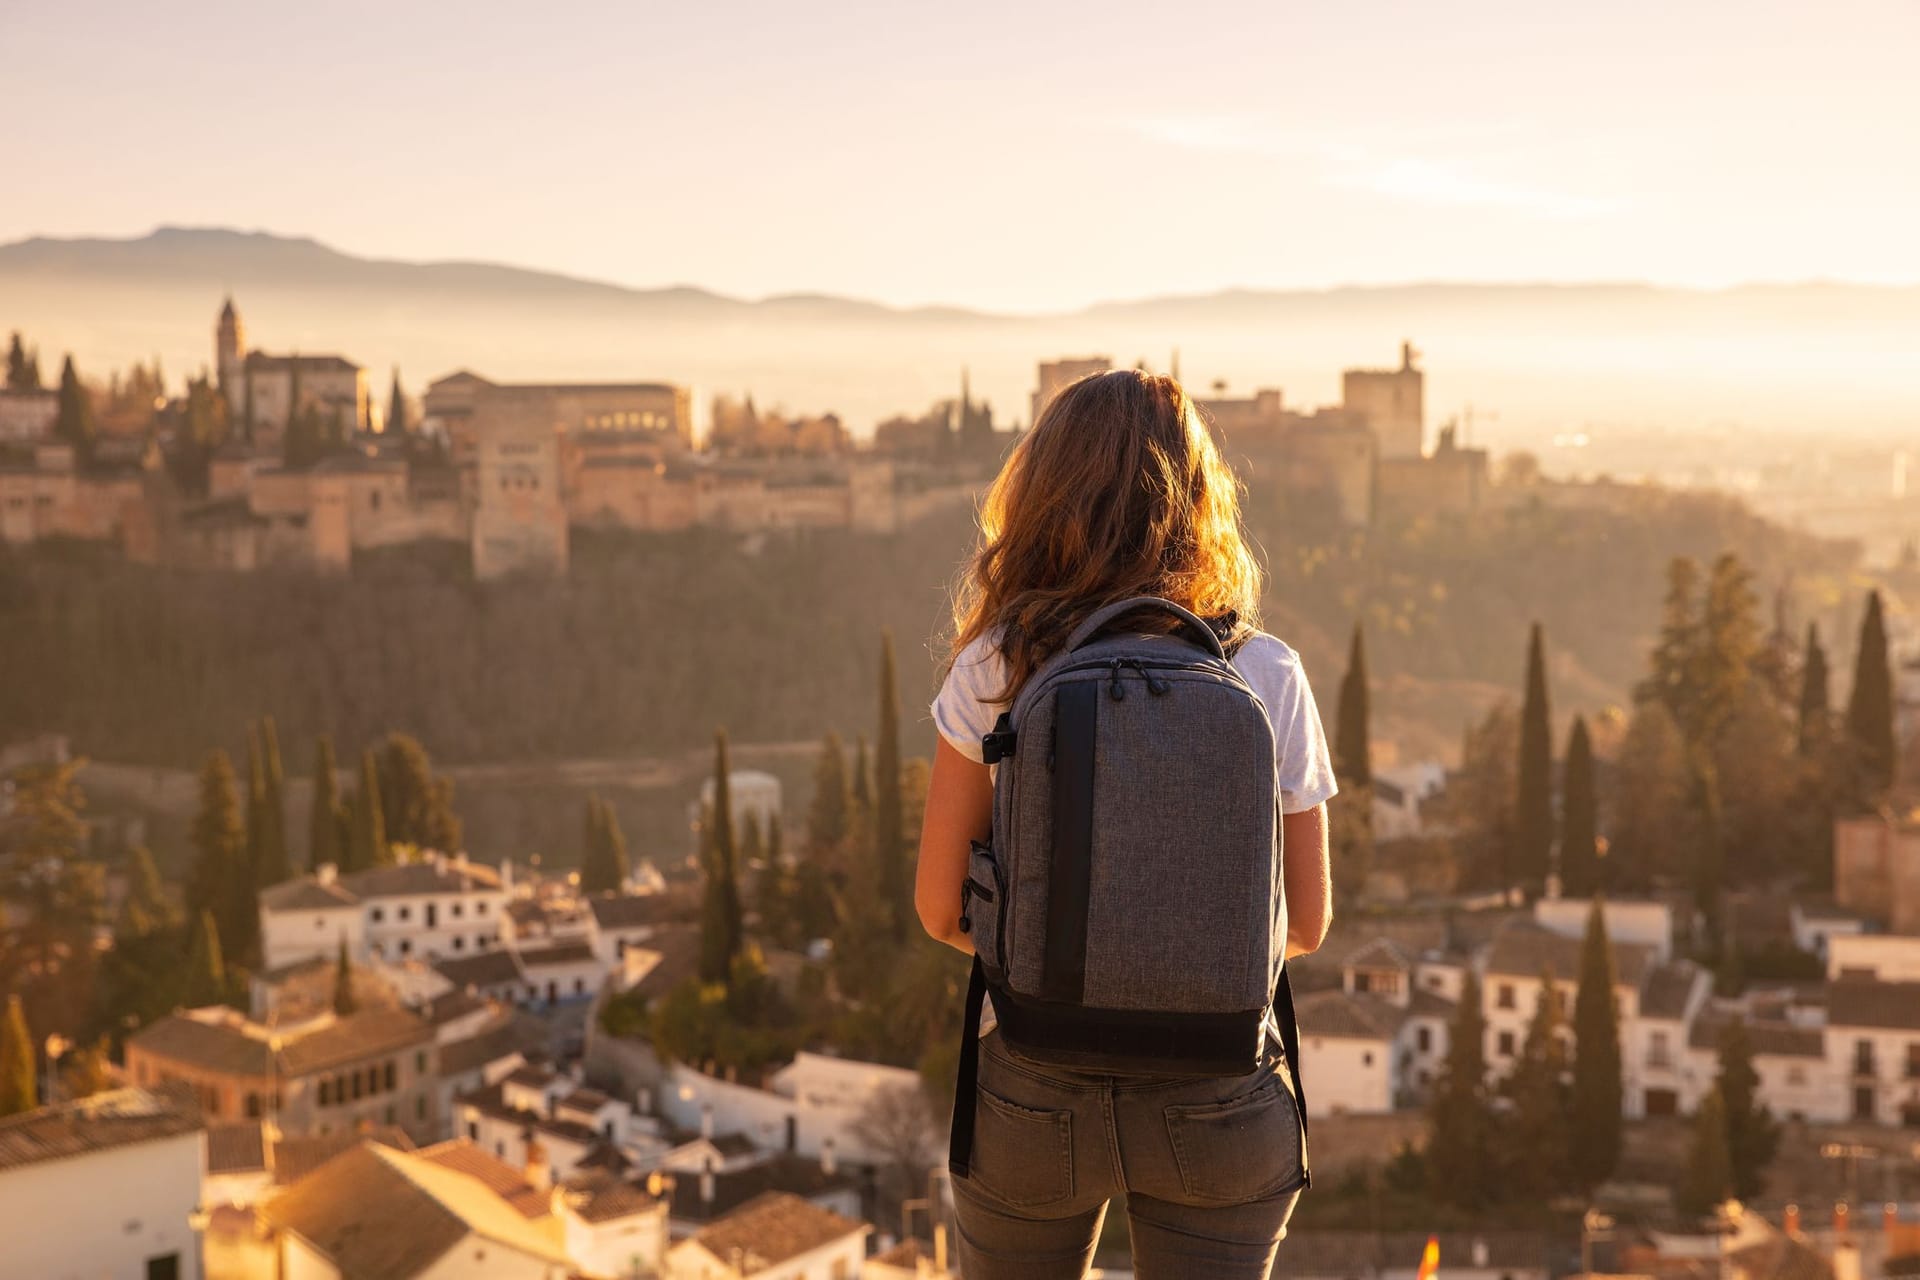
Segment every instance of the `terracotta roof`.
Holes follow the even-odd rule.
[[[261,891],[259,896],[262,906],[269,911],[296,911],[331,910],[360,905],[358,898],[338,882],[322,883],[311,875],[274,885]]]
[[[121,1089],[97,1094],[85,1099],[40,1108],[0,1120],[0,1170],[13,1169],[198,1132],[205,1126],[192,1089],[174,1084],[150,1089]]]
[[[1828,984],[1828,1026],[1920,1031],[1920,982],[1888,982],[1866,979],[1844,979]]]
[[[560,1100],[558,1106],[563,1109],[568,1109],[591,1114],[614,1100],[601,1091],[587,1087],[578,1087]]]
[[[439,1051],[440,1074],[444,1077],[457,1076],[524,1051],[521,1034],[510,1020],[505,1020],[472,1036],[442,1044]]]
[[[340,882],[353,894],[362,899],[473,891],[493,891],[502,888],[499,872],[493,868],[470,860],[462,866],[451,861],[424,860],[391,866],[371,868],[342,876]]]
[[[502,1085],[496,1084],[485,1088],[458,1095],[454,1100],[457,1105],[470,1106],[490,1117],[525,1127],[590,1148],[604,1143],[604,1137],[598,1130],[574,1121],[552,1118],[529,1109],[513,1106],[505,1101]]]
[[[870,1264],[894,1268],[915,1274],[921,1260],[933,1261],[932,1251],[922,1242],[916,1238],[909,1238],[882,1252],[873,1255],[867,1260]]]
[[[1756,1020],[1722,1010],[1701,1010],[1689,1028],[1688,1043],[1694,1049],[1718,1051],[1721,1033],[1727,1022],[1737,1017],[1743,1022],[1754,1053],[1760,1055],[1821,1059],[1825,1056],[1823,1032],[1819,1029],[1795,1026],[1781,1021]]]
[[[211,1175],[264,1172],[268,1169],[266,1140],[262,1121],[212,1124],[207,1129],[207,1153],[206,1172]]]
[[[446,1168],[475,1177],[529,1219],[546,1216],[551,1210],[549,1197],[529,1183],[523,1171],[488,1153],[466,1139],[453,1139],[421,1149],[417,1156]]]
[[[245,357],[245,367],[254,371],[287,371],[297,362],[301,371],[332,372],[357,372],[361,367],[340,356],[331,354],[274,356],[261,351],[253,351]]]
[[[274,1182],[283,1186],[295,1183],[346,1150],[369,1141],[402,1151],[413,1151],[414,1143],[403,1130],[392,1126],[378,1126],[365,1131],[343,1130],[323,1135],[283,1136],[271,1146]]]
[[[1654,967],[1648,974],[1640,1002],[1640,1012],[1643,1017],[1676,1020],[1684,1018],[1701,973],[1700,969],[1690,961],[1679,961]]]
[[[609,893],[596,894],[587,901],[599,927],[603,929],[623,929],[655,925],[670,919],[678,909],[671,896],[663,893],[636,895]]]
[[[1403,952],[1390,940],[1383,938],[1375,938],[1348,955],[1344,963],[1347,967],[1362,968],[1391,968],[1404,971],[1411,967],[1410,962]]]
[[[575,964],[595,960],[595,952],[585,941],[569,941],[538,949],[522,949],[519,953],[519,962],[524,970],[551,965]]]
[[[1486,962],[1486,973],[1537,979],[1543,971],[1550,971],[1557,980],[1569,982],[1578,981],[1582,940],[1557,934],[1522,918],[1504,925],[1494,934]],[[1617,985],[1639,990],[1655,955],[1653,949],[1642,944],[1615,942],[1613,946]]]
[[[1405,1012],[1381,999],[1368,995],[1349,995],[1342,991],[1321,991],[1299,998],[1296,1011],[1301,1034],[1310,1036],[1389,1041],[1394,1035]]]
[[[207,1022],[175,1012],[164,1017],[137,1032],[128,1042],[131,1049],[220,1074],[266,1077],[271,1072],[271,1051],[267,1041],[244,1033],[234,1021]]]
[[[700,1193],[701,1176],[689,1173],[676,1173],[670,1197],[672,1217],[680,1221],[694,1223],[711,1221],[766,1194],[778,1192],[813,1198],[855,1186],[851,1176],[843,1172],[826,1173],[817,1160],[785,1152],[734,1170],[718,1170],[713,1173],[714,1195],[711,1203],[702,1199]]]
[[[435,962],[434,968],[455,985],[463,987],[489,988],[507,984],[519,984],[523,979],[522,972],[512,953],[503,947],[462,957],[442,959]]]
[[[432,1029],[414,1014],[401,1008],[367,1010],[341,1018],[297,1039],[282,1042],[281,1069],[288,1074],[303,1075],[373,1056],[432,1042]]]
[[[601,1223],[652,1210],[661,1203],[640,1185],[620,1175],[600,1170],[592,1170],[567,1180],[564,1186],[567,1206],[581,1218],[592,1223]]]
[[[471,1234],[546,1263],[567,1266],[565,1254],[521,1213],[474,1176],[376,1144],[366,1142],[338,1156],[263,1206],[262,1214],[272,1223],[297,1235],[346,1275],[358,1280],[408,1280],[423,1273]]]
[[[431,998],[420,1010],[426,1021],[437,1027],[464,1017],[469,1014],[488,1007],[487,1002],[475,993],[461,986]]]
[[[773,1267],[802,1254],[856,1234],[864,1236],[872,1227],[791,1194],[771,1191],[696,1232],[692,1239],[722,1261],[730,1261],[739,1250],[741,1272],[749,1273]]]

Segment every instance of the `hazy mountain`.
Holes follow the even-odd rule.
[[[1920,426],[1920,289],[1813,284],[1693,291],[1630,284],[1518,285],[1435,284],[1308,291],[1249,291],[1111,302],[1056,316],[1000,316],[947,307],[906,309],[818,294],[743,300],[692,287],[636,289],[495,264],[394,262],[354,257],[308,239],[217,229],[162,228],[133,240],[35,238],[0,247],[0,327],[25,330],[49,369],[70,349],[90,375],[157,353],[174,375],[210,363],[213,320],[227,292],[237,299],[250,344],[274,351],[339,352],[367,366],[379,391],[396,364],[412,390],[461,366],[502,378],[665,379],[692,383],[703,392],[751,390],[760,403],[840,411],[860,433],[891,412],[917,410],[956,391],[963,366],[1004,417],[1024,418],[1036,359],[1095,351],[1165,369],[1177,348],[1184,376],[1203,387],[1223,378],[1235,393],[1278,384],[1298,406],[1336,401],[1341,368],[1394,363],[1403,337],[1417,342],[1429,371],[1429,418],[1436,423],[1472,403],[1480,436],[1521,442],[1566,425],[1706,425],[1892,431]]]

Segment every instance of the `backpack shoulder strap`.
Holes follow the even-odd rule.
[[[1120,616],[1139,610],[1150,608],[1171,614],[1183,622],[1195,640],[1217,657],[1224,659],[1226,655],[1218,635],[1204,620],[1175,602],[1156,596],[1137,596],[1110,603],[1098,609],[1081,622],[1070,635],[1062,650],[1069,653],[1088,643],[1100,630]]]

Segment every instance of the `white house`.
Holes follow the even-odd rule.
[[[792,1195],[778,1192],[759,1197],[670,1248],[667,1257],[668,1280],[843,1280],[858,1280],[870,1226]]]
[[[554,1214],[559,1224],[566,1252],[580,1270],[594,1276],[655,1275],[664,1268],[669,1239],[667,1227],[668,1205],[639,1185],[618,1176],[597,1171],[567,1183],[554,1198]]]
[[[763,833],[768,831],[772,822],[782,811],[782,784],[776,775],[757,770],[734,770],[728,774],[731,818],[737,841],[751,819]],[[702,786],[698,800],[689,806],[689,820],[696,828],[713,804],[715,789],[713,779],[709,776]]]
[[[362,963],[380,957],[394,962],[416,957],[430,960],[486,951],[501,946],[504,914],[511,893],[509,876],[465,858],[434,853],[415,861],[339,875],[331,865],[261,892],[261,944],[266,968],[277,969],[306,959],[334,957],[344,938],[351,958]]]
[[[1880,981],[1847,977],[1830,983],[1827,989],[1827,1020],[1824,1032],[1825,1059],[1835,1076],[1845,1082],[1847,1120],[1920,1127],[1920,981]]]
[[[1309,1115],[1388,1112],[1394,1108],[1395,1082],[1392,1064],[1400,1020],[1399,1011],[1378,997],[1331,990],[1305,994],[1295,1001],[1300,1033],[1302,1087]]]
[[[1884,982],[1920,982],[1920,936],[1889,934],[1833,934],[1827,938],[1827,975],[1829,980],[1874,979]]]
[[[6,1243],[0,1267],[6,1274],[45,1280],[89,1280],[102,1276],[145,1277],[149,1280],[199,1280],[201,1269],[193,1219],[199,1204],[206,1159],[205,1131],[192,1091],[175,1085],[149,1089],[121,1089],[0,1119],[0,1221],[6,1222]]]

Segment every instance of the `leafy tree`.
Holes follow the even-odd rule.
[[[833,857],[841,851],[849,834],[849,809],[851,802],[844,748],[838,734],[829,731],[822,740],[814,770],[814,789],[807,820],[807,842],[810,858],[821,859]]]
[[[362,870],[376,866],[391,865],[393,861],[392,849],[387,836],[382,806],[379,769],[373,749],[362,751],[359,784],[349,803],[348,859],[352,870]]]
[[[1528,653],[1525,698],[1521,714],[1516,805],[1516,868],[1521,884],[1530,895],[1540,893],[1548,872],[1553,835],[1552,758],[1543,630],[1537,622],[1531,630]]]
[[[1577,1182],[1589,1191],[1611,1177],[1622,1153],[1622,1081],[1619,1015],[1614,987],[1615,971],[1611,944],[1606,932],[1602,899],[1596,897],[1590,908],[1583,944],[1574,1012],[1575,1048],[1571,1105],[1571,1150]]]
[[[145,846],[135,846],[129,851],[125,873],[126,886],[123,909],[138,910],[156,927],[167,927],[171,922],[173,907],[166,895],[163,882],[152,854]]]
[[[1856,802],[1869,807],[1880,802],[1892,785],[1895,768],[1894,715],[1892,676],[1881,594],[1876,590],[1870,593],[1859,637],[1854,678],[1846,715],[1847,737],[1856,766]]]
[[[14,993],[7,998],[4,1020],[0,1020],[0,1118],[34,1110],[38,1105],[38,1087],[35,1050],[20,997]]]
[[[195,918],[186,966],[182,976],[179,1004],[189,1009],[226,1003],[231,997],[230,977],[225,966],[217,921],[211,910],[203,910]]]
[[[1674,1190],[1676,1209],[1690,1217],[1705,1217],[1733,1193],[1733,1173],[1727,1138],[1726,1112],[1723,1100],[1716,1086],[1707,1093],[1694,1117],[1692,1141],[1687,1159]]]
[[[353,987],[352,969],[344,934],[339,941],[332,1002],[333,1012],[340,1017],[347,1017],[358,1011],[358,1002]]]
[[[312,792],[313,798],[309,826],[309,869],[317,873],[324,864],[346,869],[347,851],[343,837],[344,817],[338,789],[336,760],[331,739],[323,734],[317,739]]]
[[[1502,1184],[1496,1157],[1495,1122],[1488,1090],[1485,1044],[1486,1029],[1479,982],[1471,971],[1467,972],[1451,1029],[1447,1055],[1429,1105],[1429,1134],[1425,1150],[1431,1192],[1439,1201],[1470,1210],[1482,1208],[1500,1199]]]
[[[1802,665],[1802,683],[1799,704],[1797,751],[1803,757],[1817,756],[1829,741],[1831,726],[1829,698],[1829,675],[1826,655],[1820,639],[1817,624],[1809,623]]]
[[[1700,565],[1690,557],[1680,556],[1668,561],[1667,586],[1658,639],[1651,658],[1651,673],[1639,690],[1640,700],[1657,702],[1664,707],[1677,727],[1690,737],[1696,723],[1697,671],[1703,623],[1696,598],[1700,580]]]
[[[702,913],[701,980],[724,985],[744,944],[737,874],[738,861],[733,830],[729,758],[727,736],[724,729],[715,732],[714,798],[707,817],[706,878]]]
[[[1602,888],[1603,870],[1597,836],[1597,801],[1591,740],[1584,717],[1576,716],[1570,733],[1563,770],[1560,852],[1560,875],[1563,893],[1571,897],[1590,897]]]
[[[1710,573],[1703,610],[1703,648],[1696,665],[1698,682],[1694,699],[1698,721],[1693,739],[1701,744],[1716,743],[1736,714],[1754,672],[1754,663],[1760,651],[1760,628],[1757,598],[1751,587],[1751,576],[1737,556],[1727,552],[1716,559]]]
[[[80,380],[70,354],[64,359],[59,390],[57,415],[54,427],[55,437],[72,446],[75,457],[83,463],[91,460],[97,428],[91,394]]]
[[[1650,699],[1635,709],[1620,749],[1615,773],[1607,875],[1612,888],[1635,895],[1650,892],[1661,869],[1686,867],[1698,821],[1690,806],[1688,750],[1670,711],[1664,702]]]
[[[874,850],[878,882],[896,941],[905,941],[909,923],[914,917],[903,820],[901,787],[902,769],[899,722],[900,713],[892,633],[884,630],[881,639],[878,721],[874,762]]]
[[[1750,1202],[1764,1191],[1766,1170],[1777,1150],[1780,1134],[1779,1126],[1758,1095],[1759,1078],[1753,1063],[1752,1043],[1742,1019],[1729,1017],[1721,1027],[1718,1046],[1719,1063],[1715,1089],[1724,1113],[1730,1184],[1735,1198]]]
[[[1519,723],[1513,704],[1504,701],[1491,708],[1481,722],[1469,726],[1463,736],[1460,767],[1440,799],[1438,812],[1455,831],[1455,856],[1463,882],[1470,887],[1509,889],[1514,882],[1515,809]]]
[[[61,1057],[58,1073],[59,1082],[65,1098],[82,1099],[114,1088],[117,1082],[112,1071],[110,1046],[104,1038],[75,1048]]]
[[[1571,1145],[1572,1131],[1563,999],[1550,971],[1542,971],[1541,993],[1518,1060],[1504,1087],[1513,1105],[1513,1114],[1503,1133],[1512,1186],[1541,1189],[1550,1193],[1567,1189],[1573,1184]]]
[[[387,841],[450,853],[459,851],[462,844],[462,825],[452,807],[453,787],[451,779],[435,775],[425,748],[412,736],[398,732],[387,735],[378,756],[382,814]]]

